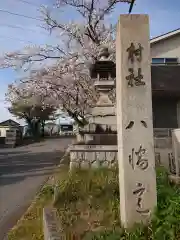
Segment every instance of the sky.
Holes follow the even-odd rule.
[[[12,52],[18,50],[20,50],[26,46],[33,45],[55,44],[59,42],[58,36],[50,35],[45,29],[41,28],[43,23],[38,9],[43,3],[52,9],[53,13],[57,18],[67,22],[72,20],[77,21],[77,15],[70,11],[68,14],[63,13],[58,9],[53,8],[52,3],[56,1],[54,0],[0,0],[0,55],[6,52]],[[180,0],[175,0],[171,1],[167,0],[136,0],[132,13],[136,13],[149,14],[150,22],[150,36],[154,37],[173,30],[180,28]],[[0,122],[10,118],[16,120],[7,110],[7,105],[5,102],[5,95],[8,85],[18,78],[22,76],[22,72],[18,72],[11,69],[0,69]],[[119,14],[127,13],[130,5],[121,3],[115,9],[113,13],[108,18],[109,22],[116,23],[118,20]],[[22,17],[8,13],[8,12],[28,16],[31,18]],[[69,121],[69,119],[61,121]]]

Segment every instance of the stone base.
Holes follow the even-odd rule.
[[[102,134],[84,134],[83,141],[84,141],[84,145],[95,145],[100,146],[104,145],[108,146],[117,145],[117,135],[113,133],[114,134],[109,133],[106,133]]]
[[[70,171],[74,168],[80,168],[85,169],[89,168],[108,167],[113,167],[117,162],[117,146],[113,145],[109,146],[110,145],[73,145],[70,149]]]
[[[88,168],[95,167],[95,168],[103,166],[110,167],[116,164],[117,162],[117,145],[99,145],[83,144],[81,145],[73,145],[69,148],[70,158],[70,169],[74,168]],[[163,166],[172,174],[176,173],[175,172],[175,163],[172,151],[172,148],[155,148],[155,160],[156,166],[162,165]]]
[[[171,182],[179,185],[180,183],[180,177],[179,177],[175,175],[169,175],[169,179]]]

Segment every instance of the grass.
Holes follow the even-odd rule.
[[[55,206],[58,210],[60,218],[61,228],[66,232],[72,232],[76,235],[82,236],[85,232],[90,231],[99,230],[103,226],[107,226],[111,227],[120,225],[118,216],[119,208],[119,192],[118,175],[116,169],[112,170],[104,169],[100,169],[96,170],[82,170],[75,172],[69,174],[65,180],[59,183],[59,188],[60,192],[58,197],[55,203]]]
[[[128,232],[121,227],[119,215],[119,190],[118,173],[117,169],[78,170],[68,174],[64,180],[59,182],[58,186],[59,190],[54,206],[57,208],[59,217],[59,225],[62,232],[74,239],[90,240],[94,239],[98,240],[103,239],[114,240],[118,239],[125,240],[151,240],[149,239],[158,240],[180,240],[180,188],[170,183],[166,172],[162,167],[157,170],[157,183],[158,205],[151,223],[147,226],[137,225]]]
[[[43,232],[43,225],[42,218],[43,208],[48,205],[52,205],[53,193],[54,191],[53,186],[51,183],[47,183],[41,190],[36,198],[33,202],[28,210],[23,217],[9,233],[8,236],[8,240],[42,240],[44,239]],[[67,166],[63,167],[62,165],[57,174],[63,177],[65,172],[67,172]]]
[[[58,189],[56,199],[53,204],[52,198],[54,191],[52,184],[46,184],[32,205],[24,216],[10,232],[8,238],[10,240],[39,240],[43,239],[42,225],[42,211],[44,206],[50,205],[54,204],[59,214],[59,228],[67,235],[66,239],[95,240],[168,240],[180,240],[180,188],[169,182],[167,172],[162,168],[157,169],[157,183],[158,205],[151,223],[147,226],[138,225],[128,232],[124,230],[121,226],[119,215],[119,194],[118,169],[108,169],[80,170],[69,173],[67,167],[61,167],[59,172],[55,177]]]
[[[23,239],[30,240],[43,240],[42,221],[42,211],[44,206],[50,203],[50,202],[52,198],[52,190],[53,190],[51,186],[45,186],[42,190],[37,198],[28,210],[23,217],[17,224],[9,233],[8,236],[8,240],[25,240]]]

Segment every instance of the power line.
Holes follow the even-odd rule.
[[[36,7],[40,7],[40,5],[34,3],[24,0],[12,0],[15,1],[22,2],[23,3],[31,5]]]
[[[24,30],[27,31],[38,33],[39,33],[43,34],[47,36],[49,35],[43,32],[40,32],[32,29],[21,27],[23,26],[20,26],[9,24],[0,23],[0,26],[4,26],[10,28],[20,29],[24,31]]]
[[[12,1],[16,1],[24,3],[35,7],[39,8],[43,6],[43,4],[41,5],[39,5],[35,3],[30,2],[26,0],[14,0]],[[49,10],[50,9],[54,8],[52,6],[48,6]]]
[[[1,12],[13,15],[26,18],[34,20],[43,21],[45,20],[42,19],[33,17],[21,14],[12,12],[2,9],[0,9],[0,13]]]
[[[0,35],[0,38],[9,39],[18,41],[26,43],[26,42],[31,44],[35,44],[33,42],[26,40],[21,39],[8,36],[2,35]]]

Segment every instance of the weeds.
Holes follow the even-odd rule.
[[[8,236],[8,240],[14,240],[18,239],[19,240],[25,240],[23,239],[30,240],[42,240],[44,239],[43,235],[43,231],[42,227],[43,227],[42,223],[42,219],[43,207],[49,203],[51,201],[52,197],[53,190],[51,186],[47,185],[40,191],[40,192],[36,200],[32,205],[30,209],[28,210],[24,216],[13,229],[9,232]]]
[[[59,184],[59,193],[55,205],[58,210],[62,230],[67,233],[72,232],[79,239],[88,240],[92,239],[97,240],[114,240],[118,239],[125,240],[167,240],[176,240],[180,239],[180,189],[178,186],[174,185],[169,182],[167,172],[162,168],[157,168],[157,186],[158,204],[155,213],[149,226],[136,225],[129,233],[120,227],[119,214],[119,189],[118,170],[114,169],[78,170],[67,175],[66,179]]]

